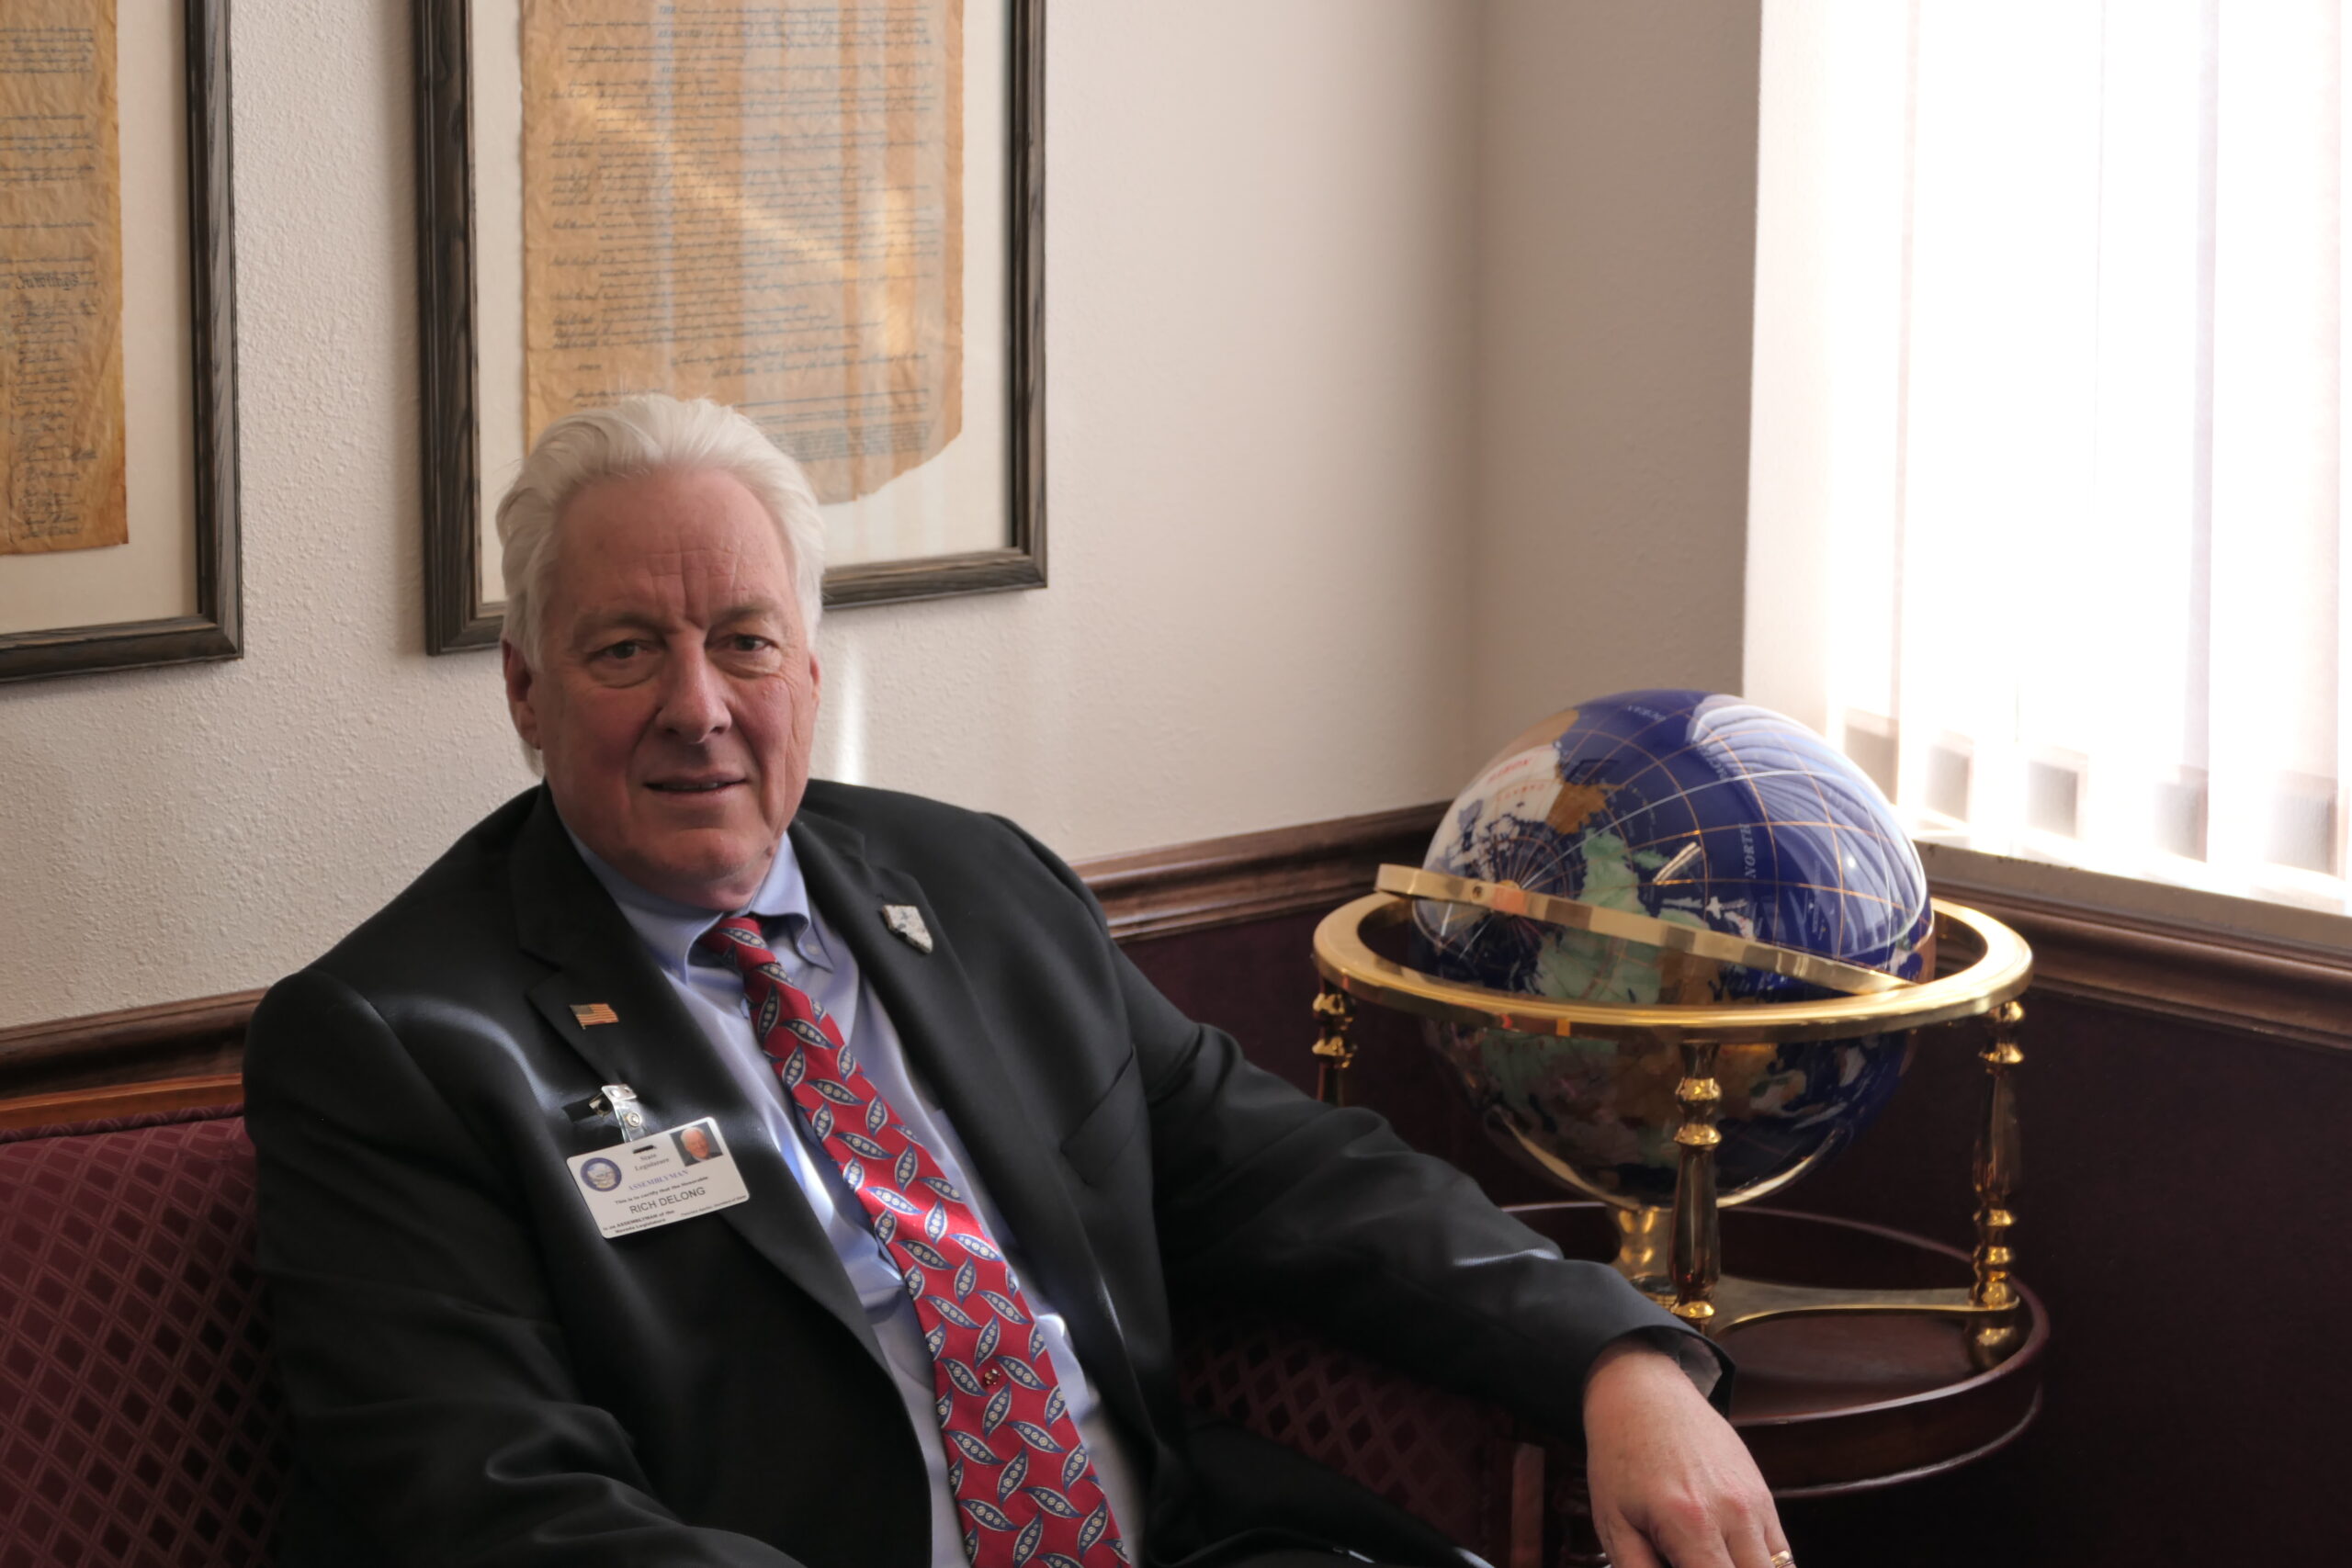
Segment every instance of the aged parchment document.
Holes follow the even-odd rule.
[[[0,18],[0,556],[120,545],[127,540],[115,0],[8,0]]]
[[[653,389],[738,405],[806,467],[822,502],[852,501],[936,455],[960,430],[963,313],[963,0],[524,0],[525,393],[531,433],[564,412]]]

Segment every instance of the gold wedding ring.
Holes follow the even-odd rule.
[[[1772,1554],[1770,1560],[1770,1568],[1795,1568],[1795,1558],[1792,1551],[1784,1550]]]

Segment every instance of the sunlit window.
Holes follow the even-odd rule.
[[[1764,30],[1747,643],[1747,694],[1816,724],[1883,784],[1923,838],[2333,909],[2345,908],[2351,763],[2339,476],[2345,39],[2337,6],[2284,0],[1766,0]]]

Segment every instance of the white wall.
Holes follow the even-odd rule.
[[[1755,91],[1754,4],[1529,0],[1067,0],[1052,7],[1048,55],[1048,468],[1052,587],[1033,592],[847,611],[828,619],[820,771],[1010,812],[1077,857],[1442,799],[1492,741],[1563,701],[1637,682],[1736,683]],[[423,655],[406,0],[238,0],[233,38],[248,655],[238,663],[0,686],[0,1026],[233,990],[268,982],[339,937],[526,778],[507,732],[492,657]]]
[[[1472,259],[1476,10],[1447,0],[1225,0],[1114,5],[1091,0],[1049,10],[1047,317],[1049,589],[843,614],[827,623],[821,772],[1010,811],[1067,854],[1080,856],[1379,809],[1442,796],[1456,788],[1466,650],[1445,634],[1462,615],[1458,542],[1466,519]]]
[[[1477,544],[1469,585],[1476,697],[1471,742],[1479,758],[1545,714],[1588,697],[1645,685],[1740,690],[1755,208],[1758,6],[1706,0],[1489,0],[1484,40]]]

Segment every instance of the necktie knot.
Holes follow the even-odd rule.
[[[728,917],[711,926],[696,941],[696,946],[745,969],[774,959],[757,919],[748,915]]]

